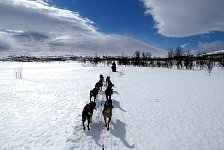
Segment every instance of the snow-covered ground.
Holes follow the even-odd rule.
[[[91,150],[102,149],[102,144],[106,150],[123,150],[127,149],[150,150],[224,150],[224,71],[214,68],[210,76],[207,71],[191,70],[181,70],[158,68],[124,67],[118,66],[119,73],[110,72],[110,67],[82,67],[80,63],[71,62],[67,63],[63,62],[41,63],[37,62],[26,63],[8,62],[0,62],[0,150]],[[97,109],[94,113],[90,131],[83,131],[81,121],[81,113],[83,108],[89,101],[89,92],[94,86],[99,79],[100,74],[107,76],[111,76],[111,80],[115,85],[112,97],[114,106],[110,132],[105,129],[101,130],[102,120],[101,107],[100,103],[105,101],[104,93],[100,92],[97,99]],[[21,67],[22,79],[15,78],[15,71],[19,71]]]

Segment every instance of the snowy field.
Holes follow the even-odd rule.
[[[80,63],[71,62],[67,63],[63,62],[41,63],[37,62],[26,63],[8,62],[0,62],[0,150],[93,150],[102,149],[102,144],[106,150],[123,150],[127,149],[140,150],[224,150],[224,70],[213,69],[210,77],[207,71],[191,70],[182,70],[159,68],[124,67],[118,66],[119,73],[112,73],[109,67],[82,67]],[[105,129],[99,130],[102,124],[101,106],[100,103],[105,101],[105,97],[104,92],[100,92],[97,99],[97,109],[94,113],[90,131],[83,131],[81,121],[81,113],[83,108],[89,101],[89,92],[94,86],[99,79],[100,73],[105,76],[110,76],[112,81],[115,85],[112,97],[114,107],[110,131]],[[21,68],[22,79],[15,78],[15,72]]]

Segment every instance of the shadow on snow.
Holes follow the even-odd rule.
[[[126,109],[125,111],[122,107],[121,109],[120,102],[116,100],[112,100],[112,101],[114,108],[117,108],[124,112],[126,112]]]
[[[126,131],[127,133],[126,128],[126,124],[120,120],[118,119],[117,118],[116,122],[113,122],[111,123],[114,127],[115,128],[110,130],[111,134],[112,134],[116,137],[120,138],[121,142],[122,141],[124,145],[130,149],[136,148],[135,147],[135,145],[134,144],[130,145],[125,138],[126,136]]]

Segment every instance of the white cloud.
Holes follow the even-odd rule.
[[[152,50],[152,54],[157,55],[164,53],[163,51],[141,42],[127,37],[116,35],[106,35],[97,31],[97,30],[94,26],[92,21],[86,18],[82,18],[78,13],[67,10],[54,7],[48,5],[46,0],[5,0],[0,2],[0,46],[1,50],[0,52],[9,54],[32,54],[36,55],[47,54],[66,54],[89,55],[93,55],[97,52],[99,54],[120,55],[123,50],[126,50],[127,55],[133,54],[134,50]]]
[[[46,32],[52,32],[56,34],[64,34],[68,32],[73,29],[76,31],[83,32],[91,32],[96,33],[95,29],[92,25],[93,22],[87,19],[84,19],[80,17],[78,13],[72,12],[70,11],[48,6],[46,3],[26,0],[5,0],[0,2],[0,8],[1,12],[0,15],[1,20],[0,27],[3,28],[8,28],[12,30],[19,30],[26,31],[26,30]]]
[[[189,44],[190,43],[186,43],[179,46],[182,48],[184,48],[188,46]]]
[[[151,14],[155,22],[155,27],[158,28],[158,32],[163,35],[169,37],[184,37],[188,36],[201,34],[208,33],[215,31],[219,31],[224,32],[224,1],[222,0],[168,0],[164,1],[158,0],[142,0],[146,7],[146,12]]]

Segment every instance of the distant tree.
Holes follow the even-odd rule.
[[[124,53],[124,51],[122,51],[122,55],[120,61],[118,62],[122,65],[125,65],[126,67],[127,63],[127,58]]]
[[[184,64],[186,69],[191,69],[189,70],[193,69],[193,57],[192,59],[193,56],[190,50],[187,50],[185,54],[186,57],[184,61],[185,61]]]
[[[152,55],[151,54],[150,52],[142,52],[142,54],[143,66],[148,66],[150,60]]]
[[[146,52],[147,59],[151,59],[151,55],[152,56],[150,52]]]
[[[183,56],[183,51],[181,47],[177,47],[175,50],[175,56],[178,58],[182,56]]]
[[[140,58],[141,52],[139,51],[135,51],[134,54],[134,64],[135,66],[139,66],[140,64]]]
[[[170,58],[174,57],[174,51],[171,47],[169,50],[168,48],[168,58]]]
[[[177,63],[176,64],[178,69],[182,69],[183,68],[182,59],[181,57],[183,56],[183,51],[181,47],[177,47],[175,50],[175,55],[174,55],[177,60],[176,59]]]
[[[174,52],[173,48],[169,48],[171,49],[168,49],[168,54],[167,67],[171,69],[173,66],[173,59],[172,59],[174,56]]]
[[[186,56],[191,57],[193,56],[190,50],[187,50],[186,52]]]
[[[134,54],[135,59],[136,58],[140,58],[140,56],[141,52],[139,51],[135,51]]]
[[[222,70],[224,67],[224,53],[222,53],[221,55],[220,53],[220,58],[218,64],[219,62],[219,66],[221,67]]]
[[[98,53],[95,53],[95,57],[93,59],[94,66],[97,66],[100,60],[100,57],[96,54]]]
[[[143,66],[147,66],[147,57],[146,52],[143,51],[142,54],[142,58],[141,65]]]

